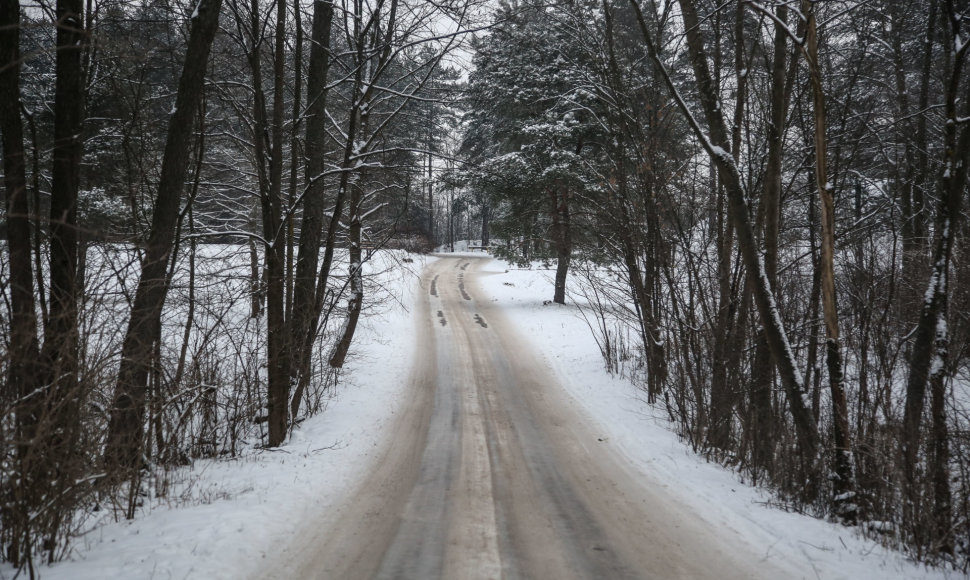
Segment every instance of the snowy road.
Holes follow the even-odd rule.
[[[273,566],[285,578],[473,579],[478,578],[773,578],[787,575],[766,563],[755,549],[712,527],[633,468],[599,437],[584,415],[513,328],[499,304],[478,300],[477,270],[486,259],[448,257],[429,265],[422,280],[424,296],[415,314],[424,320],[418,335],[397,337],[423,344],[410,379],[410,394],[363,485],[324,524],[307,527],[298,544],[288,549],[288,561]]]

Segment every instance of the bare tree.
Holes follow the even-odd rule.
[[[833,411],[833,435],[835,446],[833,458],[834,485],[833,489],[837,512],[849,521],[855,521],[856,515],[854,482],[851,461],[848,412],[843,377],[843,365],[840,339],[834,263],[835,247],[835,223],[833,193],[827,166],[826,116],[825,97],[821,66],[819,62],[818,39],[816,16],[813,4],[806,0],[802,0],[800,17],[804,19],[804,39],[794,39],[801,46],[809,71],[814,112],[815,184],[819,194],[821,213],[821,249],[819,262],[822,302],[826,333],[826,359]]]
[[[918,457],[921,435],[920,426],[927,387],[932,389],[932,470],[934,499],[933,520],[930,537],[944,551],[952,550],[950,527],[949,453],[945,411],[945,390],[949,335],[946,320],[950,292],[949,281],[954,242],[960,223],[962,199],[965,193],[970,162],[970,126],[966,121],[967,110],[965,104],[962,118],[958,109],[959,100],[970,103],[970,82],[966,82],[965,64],[970,41],[962,24],[968,14],[965,7],[959,9],[953,1],[943,3],[947,29],[945,49],[949,56],[944,97],[946,122],[944,129],[944,170],[937,184],[938,202],[936,221],[937,233],[930,277],[915,334],[907,384],[902,436],[900,440],[903,462],[902,466],[907,500],[911,511],[918,495],[916,479]]]
[[[813,465],[818,453],[819,439],[816,425],[810,413],[804,386],[773,295],[764,270],[763,256],[759,254],[746,202],[746,195],[737,166],[729,150],[730,140],[708,65],[695,5],[689,0],[679,0],[686,31],[688,51],[710,137],[702,128],[671,78],[654,42],[637,0],[631,0],[650,56],[689,123],[697,138],[715,162],[719,177],[728,194],[729,214],[736,230],[740,250],[771,353],[786,393],[794,422],[805,467]]]
[[[147,385],[155,337],[159,335],[162,309],[168,290],[166,273],[172,247],[183,186],[187,173],[190,150],[189,145],[202,96],[203,82],[211,45],[217,31],[222,0],[201,0],[190,17],[189,39],[174,110],[170,119],[156,201],[146,251],[141,263],[141,273],[122,349],[122,355],[108,429],[104,460],[110,469],[137,469],[141,462]]]
[[[17,469],[25,473],[32,459],[29,442],[34,439],[39,411],[34,393],[38,376],[36,365],[39,354],[31,256],[30,213],[28,201],[23,126],[21,115],[20,78],[21,63],[20,40],[20,1],[5,1],[0,4],[0,131],[2,135],[4,182],[7,223],[7,244],[10,255],[10,299],[11,317],[8,343],[7,366],[0,406],[4,413],[9,409],[16,409],[16,429],[12,436],[16,445]],[[22,476],[17,487],[5,485],[0,491],[2,497],[4,530],[0,535],[7,556],[16,567],[29,560],[32,547],[29,524],[30,504],[26,495],[30,493],[31,481]],[[8,444],[5,437],[0,437],[0,443]]]

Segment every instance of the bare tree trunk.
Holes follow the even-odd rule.
[[[455,244],[454,211],[454,187],[449,187],[448,221],[448,235],[449,251],[453,253],[455,250],[454,242]]]
[[[327,233],[323,260],[317,278],[313,304],[310,310],[306,335],[293,335],[302,340],[301,360],[296,369],[298,377],[292,408],[296,409],[310,379],[309,369],[313,343],[321,326],[320,316],[323,312],[324,300],[333,262],[338,229],[348,195],[351,174],[355,171],[354,165],[365,151],[361,149],[358,140],[364,137],[367,106],[372,97],[379,74],[384,73],[392,53],[391,37],[396,29],[398,0],[391,0],[387,12],[388,16],[381,29],[376,28],[368,31],[361,17],[354,17],[351,41],[356,44],[354,48],[357,67],[354,72],[352,92],[354,100],[348,115],[348,127],[344,133],[345,139],[341,160],[341,168],[334,207]],[[370,18],[379,18],[379,13],[373,13]],[[361,6],[355,4],[355,10],[362,10]],[[370,39],[373,45],[366,45]],[[365,78],[365,64],[368,72]]]
[[[84,101],[82,55],[87,39],[84,27],[84,11],[82,0],[58,0],[56,4],[56,40],[54,118],[54,139],[52,155],[50,217],[49,315],[44,324],[44,340],[40,355],[42,385],[45,391],[44,427],[35,434],[33,454],[39,459],[34,472],[28,476],[39,498],[59,498],[57,510],[71,510],[71,503],[67,496],[79,474],[76,448],[80,426],[80,394],[78,390],[78,301],[79,297],[77,203],[80,178]],[[43,523],[35,533],[43,537],[47,546],[48,560],[52,562],[62,516],[56,512],[51,516],[38,518]],[[52,506],[34,505],[34,509],[41,514]]]
[[[929,0],[927,25],[922,54],[917,112],[914,116],[909,102],[901,34],[893,35],[893,64],[895,68],[897,99],[901,122],[899,140],[905,143],[903,157],[897,165],[901,165],[905,170],[901,176],[901,228],[903,247],[903,262],[900,316],[907,321],[908,328],[916,317],[911,313],[918,310],[921,300],[919,294],[919,276],[925,274],[927,211],[924,192],[929,171],[927,124],[927,111],[929,107],[929,87],[932,74],[933,52],[938,15],[938,0]],[[904,18],[899,13],[899,7],[894,5],[891,9],[891,15],[897,20]],[[893,171],[899,173],[894,164]],[[902,24],[897,22],[894,27]]]
[[[716,213],[713,220],[717,247],[717,277],[718,293],[713,342],[713,349],[710,392],[710,424],[705,443],[708,447],[716,449],[727,449],[732,435],[732,419],[738,400],[738,389],[730,381],[731,368],[734,364],[732,337],[735,333],[737,304],[737,298],[732,285],[734,246],[734,226],[725,212],[725,190],[719,180],[714,160],[711,159],[709,182]],[[719,12],[715,16],[714,31],[712,42],[716,49],[713,56],[713,83],[716,91],[721,84],[720,75],[722,55],[721,46],[722,38]]]
[[[929,380],[931,395],[931,449],[929,474],[932,480],[933,500],[931,537],[935,548],[942,553],[953,554],[955,540],[952,519],[952,493],[950,487],[950,455],[946,408],[947,392],[947,364],[949,360],[949,338],[948,333],[938,328],[935,339],[936,362],[930,373]],[[941,306],[940,319],[945,321],[948,307],[948,301],[945,297]]]
[[[481,207],[481,245],[484,247],[488,247],[490,243],[489,221],[490,215],[490,209],[487,197],[483,197],[483,201]]]
[[[4,195],[6,206],[7,223],[6,234],[10,257],[11,319],[9,335],[8,368],[5,389],[0,399],[10,404],[32,392],[36,372],[33,368],[39,356],[31,255],[30,214],[26,177],[25,153],[20,92],[20,1],[5,1],[0,6],[0,129],[3,141]]]
[[[260,258],[255,238],[250,238],[248,242],[249,264],[250,268],[249,277],[250,299],[250,318],[256,319],[262,317],[263,307],[263,294],[260,263]]]
[[[717,271],[719,292],[714,344],[715,358],[713,365],[711,392],[711,424],[706,443],[713,448],[729,450],[732,431],[732,418],[737,401],[737,388],[729,378],[736,359],[732,351],[738,347],[732,339],[735,333],[737,305],[732,287],[732,278],[734,250],[734,223],[724,219],[725,190],[712,169],[712,188],[716,195],[718,255]],[[735,35],[735,62],[737,90],[732,138],[732,149],[737,163],[742,131],[747,75],[742,73],[744,65],[743,56],[743,27],[741,3],[736,8]],[[716,34],[714,40],[718,54],[715,58],[714,83],[715,87],[721,83],[718,77],[720,54],[720,34]]]
[[[32,116],[21,103],[21,109],[30,129],[32,148],[32,193],[30,197],[32,204],[30,218],[33,229],[34,273],[36,280],[36,294],[40,309],[41,320],[47,320],[49,313],[45,292],[45,287],[44,273],[42,265],[42,240],[43,236],[42,201],[42,196],[40,184],[41,171],[40,166],[40,147],[38,139],[36,125]]]
[[[434,216],[434,201],[433,162],[433,138],[434,116],[434,106],[428,103],[428,115],[429,113],[427,132],[427,170],[428,220],[428,234],[433,248],[436,243]]]
[[[326,202],[323,176],[326,166],[327,120],[326,111],[331,35],[334,7],[332,0],[315,0],[308,65],[306,123],[306,188],[304,192],[302,221],[294,282],[292,316],[288,321],[291,356],[290,381],[297,386],[290,403],[292,416],[296,416],[308,379],[303,377],[309,372],[312,342],[306,340],[310,335],[315,305],[323,299],[316,296],[317,270]],[[342,210],[342,200],[338,198],[330,225],[335,226]],[[327,247],[332,260],[332,239],[328,230]],[[330,265],[326,260],[321,274],[328,276]]]
[[[167,295],[166,268],[174,240],[174,232],[183,185],[188,168],[189,146],[203,90],[204,77],[212,41],[218,28],[218,19],[222,0],[200,0],[191,19],[190,35],[176,100],[176,107],[170,119],[161,171],[161,175],[147,248],[142,263],[142,270],[122,348],[122,356],[106,439],[105,462],[108,468],[135,468],[139,465],[143,434],[147,383],[152,351],[152,341],[160,325],[161,310]]]
[[[268,126],[261,82],[256,82],[256,134],[254,139],[257,145],[268,131],[271,137],[267,188],[261,188],[263,236],[267,244],[265,251],[267,334],[268,429],[268,443],[271,447],[280,445],[285,439],[289,424],[289,400],[290,390],[287,336],[284,317],[286,296],[285,279],[286,250],[282,218],[283,132],[284,110],[286,2],[278,0],[275,28],[273,105],[272,116]],[[259,6],[257,1],[253,0],[252,29],[254,44],[252,59],[254,79],[260,79],[260,53],[255,43],[260,33]]]
[[[186,320],[183,329],[183,335],[176,370],[173,376],[172,382],[175,388],[180,388],[187,359],[189,343],[194,323],[196,306],[195,292],[196,286],[196,264],[197,242],[196,237],[190,237],[188,263],[189,272]],[[190,236],[194,233],[194,213],[191,204],[188,209],[188,227]]]
[[[945,317],[948,306],[948,280],[954,240],[959,228],[961,207],[970,165],[970,127],[959,119],[957,104],[969,44],[961,35],[961,18],[951,2],[947,2],[945,12],[951,32],[943,44],[950,58],[945,87],[944,171],[938,183],[939,202],[936,221],[937,239],[933,257],[931,273],[914,339],[907,385],[901,443],[904,483],[906,487],[907,515],[914,517],[913,509],[919,492],[916,481],[921,422],[925,395],[928,383],[934,388],[933,446],[935,462],[945,461],[947,442],[945,425],[944,384],[948,351],[948,335]],[[935,505],[934,514],[938,519],[931,533],[949,533],[949,492],[948,467],[944,464],[933,465]],[[966,83],[963,102],[970,102],[970,83]]]
[[[362,241],[363,184],[366,172],[363,168],[353,169],[354,157],[367,153],[355,144],[355,151],[345,149],[340,185],[343,190],[350,187],[349,214],[349,268],[350,294],[347,305],[347,315],[341,335],[332,352],[328,362],[331,368],[342,368],[354,337],[361,312],[364,298]],[[364,141],[369,135],[369,113],[371,106],[371,96],[376,74],[386,63],[390,53],[384,48],[376,63],[368,62],[371,57],[367,53],[379,47],[383,39],[377,30],[369,33],[359,28],[359,19],[355,19],[353,38],[356,42],[358,65],[353,92],[355,105],[349,121]],[[397,4],[395,0],[390,7],[387,28],[388,36],[394,30]],[[355,171],[353,182],[350,181],[350,171]]]
[[[781,182],[782,140],[786,116],[785,69],[787,50],[785,36],[776,30],[771,72],[770,115],[767,140],[768,152],[764,180],[764,188],[757,227],[764,252],[766,278],[773,294],[776,286],[778,230]],[[759,330],[754,337],[755,355],[751,372],[751,384],[747,414],[750,419],[746,439],[751,445],[751,456],[754,466],[766,470],[770,476],[774,470],[773,452],[775,443],[774,416],[772,405],[773,376],[770,352],[764,332]],[[734,121],[734,133],[732,145],[735,161],[740,162],[743,122],[743,100],[746,96],[749,64],[743,60],[745,39],[744,16],[744,3],[737,2],[735,18],[735,70],[737,75],[738,95]],[[779,4],[777,16],[782,23],[787,19],[787,6]],[[737,330],[742,332],[745,316],[738,316]],[[736,341],[732,340],[726,347],[736,349]],[[744,300],[743,310],[747,311],[750,301]],[[726,361],[729,354],[724,352]]]
[[[7,528],[0,533],[4,554],[14,566],[20,566],[30,559],[31,539],[28,530],[31,508],[25,496],[31,492],[32,487],[27,475],[29,456],[29,443],[33,438],[38,412],[36,399],[31,397],[36,386],[39,351],[31,258],[30,213],[26,183],[26,166],[20,91],[20,1],[3,0],[0,4],[0,131],[2,137],[4,188],[7,222],[6,235],[10,260],[10,325],[8,339],[8,370],[0,397],[4,407],[13,406],[16,414],[17,469],[22,473],[17,488],[13,485],[0,489],[0,514]]]
[[[554,295],[553,302],[565,305],[565,292],[566,282],[571,255],[571,232],[568,199],[568,192],[564,189],[552,188],[549,193],[550,201],[550,208],[552,219],[552,236],[556,251],[557,263],[554,286]]]
[[[302,9],[300,0],[294,0],[293,7],[296,34],[294,52],[294,94],[291,123],[291,139],[290,168],[286,220],[286,301],[284,317],[288,325],[293,313],[295,247],[295,223],[294,214],[296,201],[299,169],[303,160],[300,154],[300,144],[299,133],[302,120],[303,43],[304,37],[302,25]]]
[[[814,107],[815,163],[816,186],[819,193],[821,213],[821,251],[819,266],[821,274],[822,304],[826,330],[826,358],[832,402],[834,450],[833,463],[833,487],[835,512],[850,523],[856,520],[855,485],[851,462],[848,410],[843,382],[842,360],[834,275],[834,203],[832,186],[829,182],[827,170],[827,155],[825,106],[821,72],[818,56],[816,21],[813,4],[808,0],[801,0],[801,11],[807,20],[804,51],[810,74]]]
[[[341,335],[330,356],[328,362],[331,368],[342,368],[344,364],[352,342],[363,306],[364,288],[363,282],[362,227],[363,182],[365,175],[365,169],[359,169],[353,183],[349,184],[351,194],[349,204],[349,259],[348,272],[350,284],[350,294],[347,305],[347,315]],[[369,102],[364,100],[360,115],[360,130],[362,135],[367,134]],[[370,84],[371,79],[363,79],[366,84]]]
[[[54,138],[52,156],[50,222],[50,284],[49,315],[44,325],[44,339],[40,357],[43,368],[41,379],[47,391],[45,404],[51,432],[36,434],[42,439],[34,443],[45,458],[45,465],[39,465],[33,485],[39,488],[51,486],[45,493],[50,497],[59,496],[69,485],[72,477],[68,465],[77,457],[74,450],[80,425],[78,383],[78,249],[77,204],[82,143],[84,88],[83,84],[82,53],[86,37],[83,27],[83,3],[79,0],[58,0],[56,7],[57,25],[57,49],[55,67]]]
[[[768,147],[761,210],[765,267],[766,276],[774,294],[777,286],[778,239],[780,222],[780,201],[782,185],[783,140],[790,96],[790,80],[796,69],[794,59],[788,67],[788,37],[782,24],[788,21],[788,6],[780,2],[775,9],[776,19],[771,74],[770,103],[770,117],[767,140]],[[752,379],[754,384],[752,395],[752,411],[754,432],[752,455],[756,465],[772,470],[772,448],[774,440],[774,420],[771,403],[771,390],[774,382],[769,349],[763,333],[756,338],[756,353]]]
[[[328,363],[333,368],[342,368],[348,354],[362,309],[364,292],[362,266],[362,224],[361,219],[362,189],[359,181],[351,186],[351,197],[349,207],[350,218],[349,229],[349,262],[350,294],[347,305],[347,315],[341,335],[331,354]]]
[[[639,154],[631,164],[630,148],[639,152],[642,142],[637,139],[642,136],[641,128],[621,114],[615,117],[617,140],[615,148],[616,184],[620,244],[637,319],[640,338],[648,363],[648,400],[652,403],[662,389],[666,376],[665,351],[656,322],[659,309],[658,301],[650,296],[659,289],[661,268],[658,255],[660,238],[657,202],[650,180],[649,170]],[[608,54],[610,99],[614,102],[622,102],[629,93],[618,63],[616,53],[613,8],[607,0],[602,0]],[[641,250],[641,231],[633,216],[636,212],[635,194],[629,183],[630,166],[636,167],[642,184],[639,193],[646,207],[648,240],[644,258],[646,263],[642,269],[639,257]],[[695,430],[702,431],[707,424],[706,411],[703,396],[696,396],[697,414]]]
[[[728,369],[730,357],[732,328],[734,324],[736,306],[734,292],[732,291],[731,276],[734,251],[734,231],[733,224],[724,218],[724,188],[719,184],[715,174],[712,180],[717,209],[717,235],[718,257],[717,269],[718,285],[718,297],[715,329],[714,334],[714,357],[711,382],[710,427],[707,436],[707,445],[719,449],[727,449],[731,433],[731,418],[736,401],[735,390],[728,382]]]
[[[81,0],[57,0],[57,42],[55,94],[55,117],[50,216],[50,313],[45,325],[45,337],[42,357],[48,367],[46,381],[62,383],[66,392],[72,390],[76,372],[77,320],[77,300],[76,277],[78,243],[77,222],[77,201],[82,138],[83,92],[81,60],[82,45],[85,35],[83,28],[83,6]]]
[[[661,271],[665,250],[660,229],[660,222],[655,190],[649,185],[647,205],[648,235],[645,251],[647,258],[644,270],[647,302],[644,306],[649,342],[647,346],[648,368],[648,399],[654,401],[662,395],[668,374],[666,344],[661,326]]]

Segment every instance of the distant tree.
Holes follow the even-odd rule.
[[[475,67],[469,83],[469,125],[465,147],[479,166],[481,187],[496,182],[488,174],[501,174],[519,181],[514,187],[493,192],[497,196],[507,195],[504,202],[523,203],[534,208],[525,215],[542,215],[549,221],[545,231],[557,261],[553,301],[564,304],[566,279],[573,252],[576,233],[575,213],[591,178],[587,163],[603,143],[594,116],[588,110],[596,102],[584,87],[582,53],[578,51],[566,32],[554,25],[557,11],[566,9],[567,5],[549,10],[536,2],[503,4],[496,17],[497,23],[476,48]]]

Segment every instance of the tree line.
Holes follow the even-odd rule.
[[[458,76],[449,60],[476,22],[474,2],[425,3],[406,0],[222,0],[125,2],[118,0],[3,0],[0,10],[0,127],[3,155],[2,337],[0,412],[0,557],[34,576],[36,560],[52,561],[64,554],[70,537],[93,513],[132,518],[146,496],[166,494],[169,470],[197,458],[236,454],[244,445],[279,446],[296,423],[318,410],[345,363],[369,292],[363,267],[380,247],[427,251],[434,242],[436,196],[428,172],[453,114]]]
[[[568,0],[557,2],[502,1],[490,33],[478,40],[467,95],[461,150],[468,162],[458,178],[485,197],[499,251],[513,259],[555,262],[553,301],[566,303],[569,271],[595,311],[597,341],[610,371],[628,373],[664,408],[694,449],[735,468],[744,479],[773,486],[789,507],[837,519],[925,558],[966,570],[970,562],[970,416],[967,405],[970,294],[965,201],[970,147],[967,3],[948,0],[833,2],[802,0],[729,1]]]

